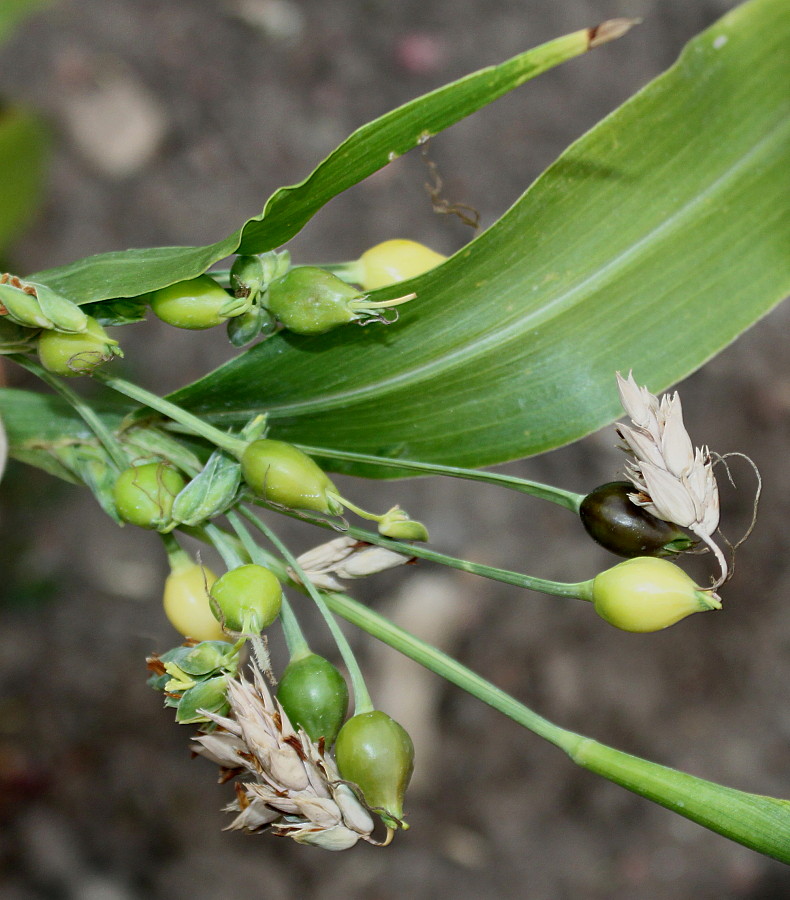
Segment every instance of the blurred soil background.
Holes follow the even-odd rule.
[[[366,845],[335,855],[275,838],[223,832],[231,789],[216,785],[214,768],[189,756],[189,730],[178,727],[145,682],[144,656],[177,642],[159,606],[166,563],[157,536],[111,526],[86,492],[15,463],[1,489],[2,591],[0,630],[0,893],[6,899],[138,900],[473,898],[652,900],[769,900],[790,895],[789,870],[573,766],[561,752],[363,635],[354,638],[379,705],[409,728],[417,747],[417,773],[407,801],[411,829],[385,851]],[[447,200],[474,206],[489,226],[566,145],[675,60],[684,42],[733,5],[725,0],[397,0],[191,0],[61,0],[21,26],[0,52],[0,94],[41,110],[52,132],[51,172],[43,209],[11,253],[9,264],[21,274],[114,248],[211,242],[235,230],[278,186],[299,181],[354,128],[420,93],[558,35],[619,15],[643,16],[646,22],[624,39],[552,71],[430,142],[429,154],[440,170]],[[743,789],[787,796],[790,726],[790,565],[788,561],[790,386],[786,338],[790,315],[783,306],[682,385],[686,422],[696,443],[748,453],[761,468],[766,490],[755,534],[741,550],[722,614],[696,616],[656,636],[628,635],[607,627],[585,605],[532,594],[423,564],[353,585],[353,593],[444,648],[553,721],[628,751]],[[430,526],[434,545],[445,552],[561,580],[580,580],[617,561],[585,538],[578,523],[561,509],[487,487],[435,480],[380,484],[341,481],[350,496],[379,508],[399,502]],[[289,246],[298,263],[349,260],[380,239],[409,236],[450,254],[473,236],[456,217],[435,215],[425,190],[426,162],[413,152],[330,203]],[[155,320],[123,331],[127,374],[161,393],[192,380],[230,355],[223,334],[180,333]],[[583,492],[618,475],[621,460],[611,428],[570,447],[504,470]],[[736,461],[737,489],[723,487],[724,527],[734,537],[749,523],[754,477]],[[325,534],[285,521],[279,529],[299,552],[325,539]],[[322,629],[311,622],[316,651],[332,652]],[[636,369],[640,343],[650,335],[633,334]],[[6,367],[10,384],[28,383]]]

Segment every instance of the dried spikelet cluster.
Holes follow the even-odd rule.
[[[321,744],[314,743],[302,729],[295,730],[278,701],[273,699],[259,668],[253,664],[253,682],[242,679],[228,681],[229,716],[205,713],[220,729],[197,736],[198,752],[230,772],[252,776],[251,780],[236,783],[237,799],[225,809],[237,813],[229,828],[257,832],[268,828],[275,834],[331,850],[343,850],[354,846],[360,838],[375,843],[370,837],[374,827],[373,819],[351,789],[341,781],[336,766]]]
[[[684,425],[680,398],[677,393],[663,396],[660,400],[645,388],[637,385],[631,373],[625,380],[618,371],[617,379],[621,402],[633,425],[618,424],[617,430],[626,451],[635,458],[626,463],[626,475],[636,488],[630,499],[656,517],[687,529],[709,546],[719,562],[722,574],[713,586],[718,587],[728,577],[728,565],[719,547],[712,538],[719,524],[719,494],[708,447],[694,448]]]

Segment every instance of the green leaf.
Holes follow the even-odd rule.
[[[74,474],[59,457],[59,450],[73,443],[94,443],[97,437],[78,413],[62,397],[19,389],[1,388],[0,393],[0,414],[7,433],[10,456],[24,463],[38,467],[62,479],[73,482],[77,481]],[[117,428],[129,410],[116,403],[94,402],[93,407],[111,429]]]
[[[399,322],[389,327],[343,328],[313,339],[277,334],[170,398],[224,428],[240,425],[256,412],[270,411],[271,436],[322,449],[329,460],[333,450],[475,467],[542,452],[581,437],[611,421],[619,411],[613,372],[633,369],[637,380],[658,391],[696,369],[772,308],[790,289],[790,220],[780,194],[790,171],[789,18],[782,0],[754,0],[739,7],[690,43],[676,64],[569,148],[500,220],[445,263],[421,277],[374,293],[377,300],[415,290],[419,297],[402,308]],[[348,461],[333,468],[383,477],[394,473]]]
[[[584,29],[554,40],[519,55],[502,64],[483,69],[406,104],[358,129],[318,166],[308,178],[296,185],[280,188],[268,200],[262,213],[225,239],[204,247],[170,247],[112,252],[89,257],[69,265],[37,273],[29,278],[46,283],[79,304],[111,298],[136,296],[204,273],[216,262],[237,251],[246,254],[259,253],[276,248],[292,238],[322,206],[337,195],[442,130],[545,71],[623,33],[630,25],[629,20],[614,20],[595,29]]]
[[[231,506],[236,498],[241,480],[241,467],[238,462],[223,451],[217,449],[211,456],[202,471],[185,486],[173,502],[172,519],[176,524],[199,525],[208,519],[223,513]]]
[[[27,446],[57,442],[91,441],[95,439],[94,433],[74,409],[62,397],[20,389],[0,388],[0,414],[5,425],[12,454],[17,449]],[[122,404],[92,401],[91,406],[113,428],[117,428],[130,407]]]
[[[120,326],[144,321],[147,317],[148,303],[144,298],[124,298],[93,303],[84,311],[99,322],[103,326]]]
[[[111,457],[103,448],[89,444],[76,444],[72,445],[51,445],[47,448],[53,459],[73,473],[80,482],[89,488],[104,511],[119,525],[124,524],[117,512],[112,491],[119,472]]]
[[[32,217],[38,206],[42,190],[48,139],[42,123],[32,112],[16,107],[8,107],[0,111],[0,214],[0,249],[4,249]],[[0,13],[0,39],[2,36],[2,13]]]

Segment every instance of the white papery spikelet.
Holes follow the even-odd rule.
[[[408,563],[415,558],[381,547],[374,546],[348,536],[341,536],[311,549],[297,558],[299,566],[313,585],[321,589],[335,591],[344,591],[345,587],[339,579],[355,579],[365,577]],[[298,583],[302,580],[294,569],[288,568],[289,576]]]
[[[660,400],[645,387],[637,385],[631,372],[625,380],[618,371],[616,375],[622,405],[632,422],[631,426],[618,424],[617,429],[626,451],[635,458],[626,463],[626,474],[637,490],[628,498],[658,518],[688,529],[711,548],[721,568],[721,576],[712,587],[717,587],[727,579],[728,567],[721,550],[712,538],[719,524],[719,494],[708,447],[695,449],[684,425],[679,394],[665,394]]]
[[[241,769],[255,780],[236,782],[236,800],[225,809],[238,813],[229,828],[257,832],[267,828],[276,834],[331,850],[343,850],[354,846],[360,838],[375,843],[370,837],[375,824],[367,810],[341,780],[333,760],[301,729],[295,730],[278,701],[273,699],[259,668],[253,664],[253,682],[242,679],[229,681],[228,698],[231,707],[228,717],[205,713],[219,727],[217,731],[193,738],[199,745],[197,752],[226,769]]]

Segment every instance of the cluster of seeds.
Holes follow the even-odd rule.
[[[413,768],[414,746],[403,727],[371,704],[354,656],[334,634],[354,686],[356,710],[349,718],[349,689],[338,667],[309,649],[283,591],[284,584],[310,592],[343,590],[342,579],[360,577],[411,561],[403,546],[377,547],[344,535],[280,567],[263,565],[234,520],[240,502],[249,501],[311,520],[328,519],[343,528],[347,509],[375,523],[380,536],[398,541],[428,541],[428,529],[397,506],[380,515],[364,511],[342,496],[323,468],[297,446],[266,436],[266,416],[255,416],[237,436],[208,427],[215,449],[205,462],[182,451],[160,433],[154,446],[125,465],[99,447],[62,449],[60,462],[93,488],[102,505],[115,520],[161,533],[171,567],[164,588],[164,612],[186,643],[149,659],[152,687],[162,692],[179,723],[199,726],[199,752],[221,765],[224,777],[252,778],[237,783],[234,828],[272,831],[329,849],[346,849],[361,839],[373,842],[371,812],[378,813],[390,836],[404,825],[403,800]],[[228,288],[207,274],[166,286],[133,301],[113,301],[93,318],[46,286],[0,276],[0,343],[27,353],[35,340],[41,365],[54,376],[101,375],[96,368],[122,352],[101,322],[139,321],[141,306],[175,327],[200,330],[226,323],[231,343],[238,347],[283,328],[300,335],[318,335],[349,322],[387,321],[385,311],[415,296],[372,302],[366,293],[419,275],[442,263],[444,257],[411,241],[389,241],[367,250],[356,262],[327,269],[310,266],[292,267],[287,252],[237,257],[228,274]],[[618,374],[621,399],[634,424],[618,428],[630,458],[626,472],[630,481],[603,484],[578,501],[580,521],[593,539],[627,560],[576,586],[542,581],[540,588],[590,601],[602,619],[627,632],[657,631],[695,612],[721,608],[713,589],[702,589],[666,557],[691,549],[698,537],[716,551],[725,578],[727,566],[710,536],[718,523],[718,496],[708,449],[695,451],[683,427],[679,398],[659,399]],[[209,537],[228,569],[220,577],[181,549],[172,532],[192,528]],[[272,698],[264,678],[273,679],[264,634],[280,618],[291,657]],[[254,647],[253,678],[243,678],[243,658],[247,645]],[[226,514],[236,536],[222,530],[212,521]]]

